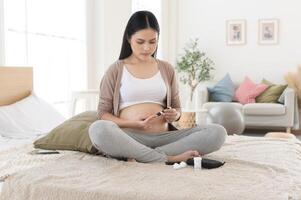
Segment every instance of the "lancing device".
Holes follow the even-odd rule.
[[[163,110],[156,113],[157,116],[161,116],[162,115],[164,111]]]
[[[163,110],[156,113],[157,116],[161,116],[164,112],[164,108]],[[171,109],[171,107],[167,107],[167,109]]]

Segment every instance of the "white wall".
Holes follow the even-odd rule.
[[[131,14],[131,0],[89,0],[88,7],[91,13],[88,13],[88,31],[88,81],[88,89],[98,89],[101,78],[108,66],[118,59],[121,47],[123,34],[127,21]]]
[[[247,0],[243,1],[239,0],[229,0],[225,1],[217,0],[163,0],[162,31],[161,38],[163,45],[163,58],[174,64],[181,53],[186,42],[191,38],[199,37],[200,46],[215,63],[216,70],[214,71],[215,81],[221,79],[228,71],[235,82],[241,82],[246,74],[255,81],[259,82],[263,77],[276,83],[284,83],[283,75],[290,70],[294,70],[301,62],[301,22],[300,24],[301,14],[300,9],[301,5],[301,1],[297,0]],[[123,32],[127,22],[131,14],[131,0],[94,0],[93,7],[94,11],[92,31],[92,38],[90,41],[93,53],[91,57],[92,61],[90,67],[89,84],[89,88],[98,88],[101,77],[108,66],[118,58],[121,45]],[[280,20],[279,45],[258,45],[258,20],[263,18],[277,18]],[[226,20],[231,19],[245,19],[247,22],[247,41],[245,45],[239,46],[230,46],[226,45]],[[187,96],[187,88],[181,85],[180,89],[182,102],[183,106]]]
[[[3,66],[5,62],[4,57],[5,57],[4,54],[4,26],[3,28],[4,22],[4,13],[3,0],[0,0],[0,66]]]
[[[88,32],[87,36],[88,46],[87,52],[88,64],[88,89],[97,89],[99,86],[99,82],[103,74],[109,65],[118,59],[122,41],[123,33],[127,22],[131,15],[132,7],[132,0],[89,0],[87,3],[87,24]],[[162,0],[162,19],[160,40],[162,41],[163,60],[164,59],[172,62],[176,60],[177,50],[177,12],[178,0]]]
[[[99,70],[97,69],[96,64],[96,59],[95,54],[96,56],[96,48],[95,41],[99,39],[96,37],[95,30],[95,20],[96,22],[95,15],[95,4],[96,4],[95,0],[89,0],[88,2],[87,0],[86,13],[86,24],[87,32],[86,36],[87,46],[86,53],[87,51],[87,85],[88,89],[93,89],[95,85],[97,75]],[[97,52],[101,55],[103,55],[103,52]],[[97,2],[101,2],[103,1],[99,1]]]
[[[177,38],[178,22],[178,0],[162,0],[162,21],[160,25],[161,33],[160,39],[162,43],[162,51],[163,59],[175,64],[177,53],[177,49],[178,42]]]
[[[256,81],[260,81],[264,77],[277,83],[284,82],[283,75],[290,70],[294,70],[298,64],[301,64],[301,21],[301,11],[300,13],[301,4],[301,0],[289,0],[285,1],[281,0],[228,0],[224,1],[218,0],[179,0],[178,11],[178,45],[177,54],[182,53],[182,49],[189,38],[199,37],[201,49],[205,51],[210,58],[212,58],[216,65],[215,78],[217,81],[228,72],[235,81],[242,81],[245,75]],[[258,31],[258,18],[279,18],[280,22],[279,45],[259,45],[257,41]],[[226,46],[226,19],[245,19],[247,22],[247,41],[246,45],[240,46]]]

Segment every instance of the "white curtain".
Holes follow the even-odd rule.
[[[86,70],[86,0],[3,0],[4,16],[4,29],[5,65],[12,66],[30,66],[34,67],[34,91],[41,97],[59,107],[65,116],[68,110],[67,105],[69,103],[72,91],[86,89],[87,85]]]

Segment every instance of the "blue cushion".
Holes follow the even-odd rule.
[[[216,85],[212,87],[208,87],[209,95],[209,101],[218,102],[231,102],[233,98],[235,91],[235,86],[229,74],[226,74]]]

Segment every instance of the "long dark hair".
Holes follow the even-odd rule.
[[[157,32],[159,37],[160,30],[158,22],[154,14],[148,11],[137,11],[131,16],[127,24],[126,28],[124,32],[122,45],[120,54],[119,59],[124,59],[128,57],[132,54],[132,50],[130,45],[129,40],[133,34],[140,30],[148,28],[151,28]],[[157,49],[156,49],[152,56],[156,58]]]

